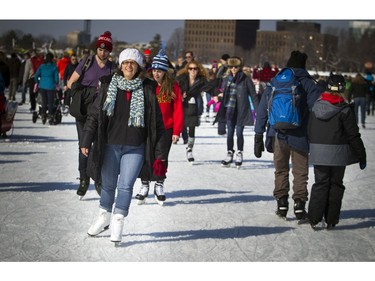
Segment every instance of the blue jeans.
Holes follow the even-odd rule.
[[[239,151],[243,151],[244,145],[244,137],[243,133],[244,129],[244,126],[240,126],[236,125],[236,123],[231,120],[232,121],[227,121],[227,150],[230,151],[235,151],[233,150],[234,146],[234,132],[236,129],[237,143],[237,150]]]
[[[115,214],[121,214],[127,217],[132,197],[134,184],[142,168],[144,160],[144,152],[145,148],[143,144],[137,147],[125,145],[106,145],[104,151],[104,158],[101,172],[102,184],[100,203],[100,207],[111,213],[114,202],[115,206],[113,212]],[[115,198],[117,188],[117,197]]]

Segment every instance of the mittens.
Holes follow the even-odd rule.
[[[262,155],[262,151],[264,151],[264,147],[263,134],[255,134],[254,141],[254,155],[258,158],[260,158]]]
[[[164,177],[167,171],[167,170],[163,161],[159,159],[156,159],[153,164],[153,171],[154,175],[161,177]]]

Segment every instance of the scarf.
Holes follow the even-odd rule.
[[[234,115],[235,110],[236,106],[237,96],[236,82],[235,84],[236,77],[229,76],[228,79],[227,85],[227,89],[229,92],[229,99],[226,105],[226,120],[228,121],[232,119]]]
[[[322,94],[321,99],[324,100],[328,101],[329,102],[334,105],[335,104],[336,104],[340,103],[345,102],[344,98],[340,96],[336,95],[335,95],[328,93],[326,93],[326,92]]]
[[[130,107],[130,114],[128,124],[128,126],[141,127],[145,127],[144,120],[144,94],[142,85],[142,81],[139,77],[133,80],[127,80],[123,77],[117,74],[114,74],[108,88],[107,97],[105,102],[103,106],[103,111],[107,111],[107,116],[112,116],[116,99],[117,92],[117,88],[123,90],[132,92]]]

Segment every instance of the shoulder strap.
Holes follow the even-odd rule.
[[[89,55],[86,59],[86,60],[82,69],[82,74],[80,75],[84,75],[84,73],[91,67],[93,60],[94,55]]]
[[[81,83],[84,77],[84,75],[86,72],[91,66],[93,61],[94,55],[90,55],[85,58],[85,60],[84,65],[83,65],[81,74],[78,80],[76,81],[80,83]]]

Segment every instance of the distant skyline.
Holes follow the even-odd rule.
[[[184,20],[156,20],[91,20],[91,39],[102,34],[107,30],[111,31],[113,40],[124,41],[131,43],[142,42],[148,42],[152,40],[156,34],[160,34],[163,41],[167,41],[176,29],[184,27]],[[33,36],[48,35],[52,35],[55,39],[65,38],[67,33],[74,31],[82,31],[84,27],[84,20],[23,20],[0,20],[0,36],[10,30],[19,30],[26,34],[32,34]],[[306,20],[316,22],[321,24],[321,32],[324,32],[327,27],[332,26],[340,28],[349,28],[349,20]],[[276,28],[276,20],[260,20],[260,30],[269,30],[274,31]]]

